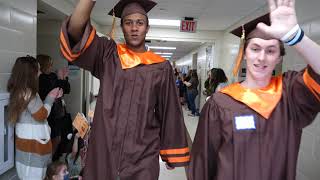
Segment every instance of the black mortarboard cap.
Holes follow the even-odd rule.
[[[263,23],[269,26],[270,24],[270,14],[268,13],[253,20],[231,31],[231,33],[239,37],[241,37],[244,29],[245,33],[245,39],[256,37],[259,37],[265,39],[265,37],[269,37],[266,39],[270,39],[270,37],[264,34],[261,33],[263,32],[259,32],[258,35],[256,32],[252,33],[256,35],[253,35],[249,34],[255,30],[258,23]]]
[[[145,11],[144,15],[150,11],[157,3],[153,1],[149,0],[120,0],[108,14],[112,16],[114,11],[114,15],[119,18],[122,18],[123,10],[127,10],[135,12],[134,11],[136,8],[138,13],[139,11],[140,13],[141,6],[144,11]],[[132,4],[132,3],[141,5],[139,7],[135,5],[131,6],[130,8],[126,8],[127,5]],[[128,13],[127,15],[129,15]]]

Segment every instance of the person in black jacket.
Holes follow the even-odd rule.
[[[66,68],[58,69],[57,74],[53,72],[52,65],[53,67],[53,61],[51,57],[47,55],[38,55],[37,60],[40,65],[40,69],[41,73],[39,77],[39,95],[43,100],[51,90],[57,87],[62,88],[64,94],[70,94],[70,85],[68,81],[68,69]],[[72,131],[72,127],[71,122],[67,122],[66,118],[65,104],[63,98],[57,98],[52,107],[51,112],[48,118],[48,123],[51,128],[52,150],[53,156],[53,160],[56,160],[61,152],[57,153],[58,148],[61,141],[64,141],[60,138],[66,136],[64,135]]]

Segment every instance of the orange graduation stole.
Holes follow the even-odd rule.
[[[270,83],[267,87],[260,89],[251,89],[243,87],[240,83],[235,83],[228,86],[221,90],[221,92],[230,96],[236,100],[241,102],[245,104],[258,113],[266,119],[268,119],[276,106],[280,100],[282,95],[282,76],[277,76],[279,77],[273,77],[270,82]]]
[[[152,64],[164,62],[165,60],[164,58],[150,51],[147,51],[142,53],[138,53],[131,50],[124,44],[118,44],[117,47],[119,58],[121,62],[122,68],[123,69],[127,69],[132,68],[140,64]]]

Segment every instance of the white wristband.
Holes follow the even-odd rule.
[[[296,25],[288,32],[280,39],[282,42],[287,42],[291,39],[287,39],[297,33],[300,28],[298,24]]]

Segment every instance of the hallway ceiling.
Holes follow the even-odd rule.
[[[225,30],[242,19],[258,10],[266,7],[266,0],[154,0],[159,4],[149,12],[149,18],[156,19],[168,19],[179,20],[185,17],[194,17],[198,22],[198,30]],[[297,13],[299,20],[303,21],[311,19],[315,17],[319,17],[320,0],[296,0]],[[92,17],[97,22],[102,25],[110,25],[112,21],[112,17],[106,15],[119,0],[98,0],[93,12]],[[64,0],[75,4],[79,0]]]
[[[177,20],[184,19],[184,17],[194,17],[198,22],[197,26],[199,30],[224,30],[241,19],[243,17],[253,12],[258,8],[264,7],[265,0],[207,0],[155,0],[158,4],[155,8],[150,11],[149,16],[150,19],[168,19]],[[98,23],[102,25],[110,25],[112,21],[112,17],[108,16],[107,14],[118,1],[119,0],[98,0],[93,12],[92,17]],[[78,0],[68,0],[74,3]]]
[[[37,18],[40,20],[64,20],[67,16],[63,13],[47,4],[40,0],[37,0]]]
[[[266,0],[154,0],[159,4],[149,12],[149,18],[156,19],[170,19],[177,20],[182,19],[185,17],[194,17],[198,22],[197,26],[198,30],[217,30],[222,31],[227,29],[244,18],[253,13],[266,8]],[[91,16],[99,25],[104,26],[111,25],[112,17],[107,14],[110,10],[119,0],[98,0]],[[296,1],[297,12],[299,21],[309,20],[316,17],[319,17],[320,0],[306,0]],[[160,44],[162,46],[173,46],[177,47],[176,51],[172,59],[175,60],[180,58],[201,45],[203,43],[197,42],[192,43],[190,42],[182,42],[164,41],[160,42],[153,40],[149,45],[155,46]],[[38,0],[38,10],[44,11],[46,14],[38,14],[38,19],[51,20],[60,20],[64,19],[66,15],[42,1],[49,1],[47,0]],[[62,4],[69,3],[72,8],[79,0],[55,0],[56,4]],[[174,29],[178,27],[170,27]]]
[[[153,52],[172,52],[173,54],[170,60],[174,61],[178,60],[182,57],[194,50],[203,44],[204,43],[198,42],[191,42],[173,41],[165,41],[155,40],[151,40],[151,43],[149,42],[146,43],[147,46],[151,46],[172,47],[176,47],[176,50],[162,50],[152,49]]]

